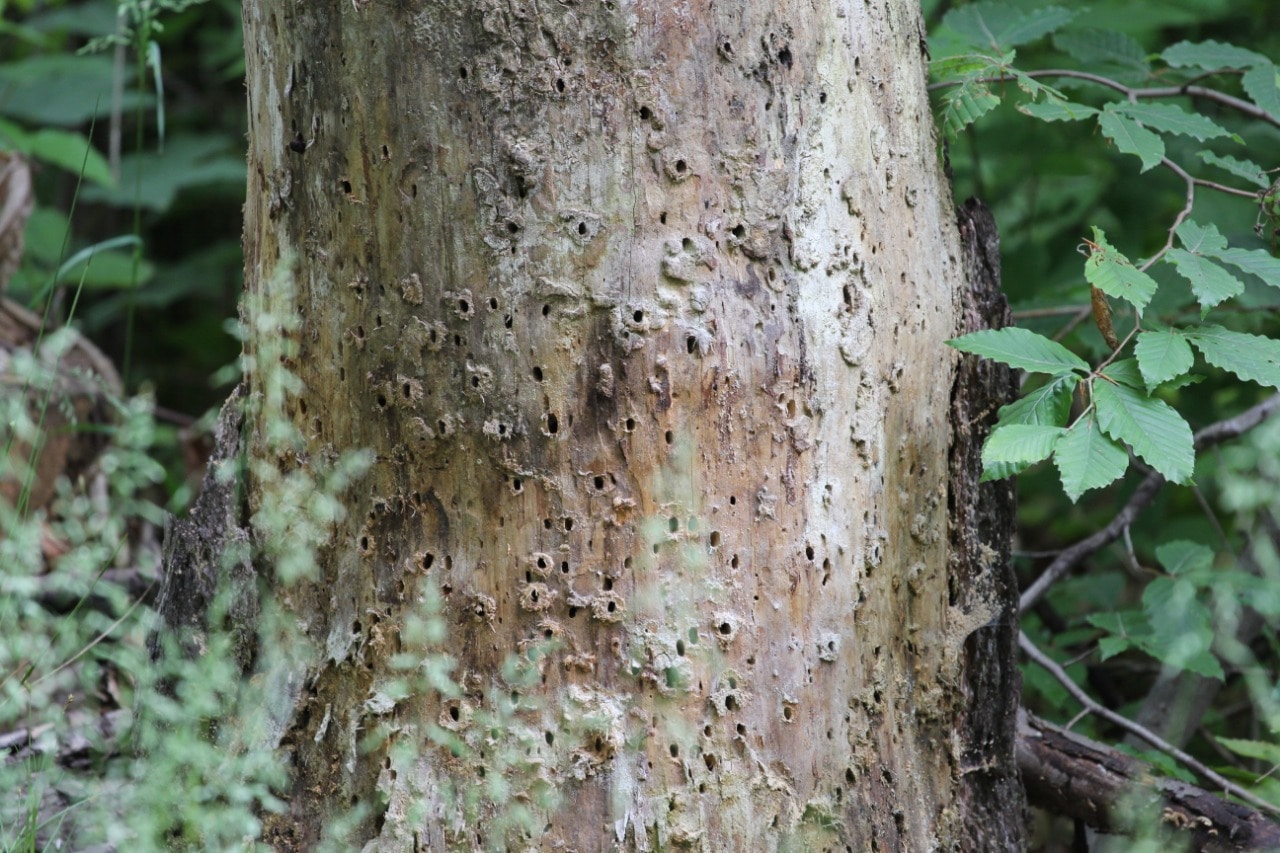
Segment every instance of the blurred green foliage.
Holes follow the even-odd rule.
[[[25,259],[7,295],[60,321],[71,319],[127,372],[130,389],[150,388],[161,407],[189,417],[199,416],[226,394],[209,379],[238,354],[238,343],[225,332],[226,321],[235,316],[243,275],[239,238],[245,179],[244,152],[243,53],[239,3],[227,0],[200,3],[40,2],[0,3],[0,149],[21,150],[35,165],[36,208],[27,227]],[[91,261],[52,279],[62,262],[84,248],[136,231],[142,249],[138,259],[129,246],[94,253]],[[140,68],[138,49],[159,60],[163,113],[154,68]],[[83,285],[74,318],[68,318],[70,290]]]

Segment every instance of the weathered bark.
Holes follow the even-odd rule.
[[[243,464],[244,389],[238,385],[223,405],[214,432],[214,444],[199,495],[185,518],[170,519],[165,531],[162,562],[164,570],[155,606],[166,626],[180,636],[185,647],[192,650],[206,647],[205,634],[209,629],[211,611],[219,592],[227,596],[221,608],[237,638],[235,647],[241,671],[249,671],[256,653],[259,609],[258,592],[259,580],[250,559],[250,537],[243,476],[234,470]],[[157,634],[150,639],[150,650],[154,658],[160,654],[161,637]]]
[[[1192,850],[1215,852],[1280,849],[1280,826],[1252,808],[1224,800],[1212,793],[1179,781],[1159,777],[1146,762],[1066,731],[1026,713],[1020,723],[1017,756],[1031,802],[1050,811],[1077,819],[1102,832],[1130,834],[1151,830],[1151,819],[1156,815],[1163,827],[1186,838]]]
[[[1022,810],[1009,765],[1009,591],[993,529],[960,538],[996,549],[995,560],[949,562],[947,492],[954,331],[964,264],[928,113],[919,14],[911,3],[504,2],[300,3],[263,0],[245,5],[250,125],[247,282],[267,310],[302,314],[295,370],[307,386],[289,413],[310,442],[305,452],[267,458],[258,414],[245,425],[249,456],[289,469],[352,448],[374,448],[378,459],[322,551],[318,578],[279,597],[307,638],[289,672],[275,741],[292,761],[290,810],[268,824],[278,848],[308,848],[355,806],[341,843],[402,850],[527,844],[542,849],[962,849],[985,837],[1015,847]],[[442,653],[405,629],[439,589],[458,694],[415,686],[403,696],[405,656]],[[288,258],[297,296],[287,305],[268,282]],[[531,683],[512,676],[512,657],[536,672]],[[251,513],[271,497],[249,482]],[[972,807],[989,834],[965,828]]]
[[[982,483],[981,447],[996,421],[999,407],[1016,398],[1017,378],[1012,369],[991,360],[966,355],[957,367],[951,409],[952,438],[949,501],[951,539],[949,584],[952,604],[981,624],[965,642],[963,715],[955,722],[961,746],[961,803],[965,816],[963,849],[1021,849],[1023,824],[1008,817],[1022,812],[1024,795],[1014,756],[1017,713],[1021,689],[1017,660],[1017,583],[1011,560],[1011,536],[1016,524],[1015,487],[1012,478]],[[1012,320],[1001,286],[998,235],[992,213],[978,201],[968,200],[958,213],[968,283],[959,290],[956,334],[1007,326]]]

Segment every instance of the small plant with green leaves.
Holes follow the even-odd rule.
[[[1036,666],[1027,670],[1028,697],[1073,718],[1077,706],[1156,749],[1153,760],[1167,772],[1224,791],[1263,810],[1280,810],[1280,787],[1225,763],[1218,771],[1086,696],[1081,660],[1150,657],[1172,683],[1193,683],[1202,696],[1230,688],[1231,675],[1243,676],[1235,693],[1273,733],[1280,728],[1274,681],[1256,650],[1257,637],[1271,635],[1280,617],[1280,562],[1275,555],[1274,492],[1268,490],[1266,454],[1254,448],[1275,430],[1259,427],[1280,405],[1280,367],[1280,346],[1270,312],[1280,290],[1277,163],[1263,160],[1280,128],[1280,77],[1272,60],[1257,52],[1210,39],[1182,41],[1152,53],[1124,29],[1138,23],[1116,3],[1080,9],[1026,2],[975,2],[948,9],[931,38],[933,89],[947,143],[972,152],[960,165],[980,191],[989,181],[1010,189],[1018,179],[1001,173],[1000,149],[983,152],[981,126],[991,120],[1009,129],[1018,114],[1077,144],[1110,149],[1112,156],[1074,154],[1075,179],[1062,159],[1021,180],[1030,188],[1004,205],[1021,270],[1029,247],[1047,257],[1042,235],[1078,228],[1067,245],[1085,258],[1079,267],[1036,265],[1043,283],[1013,282],[1016,326],[972,332],[950,342],[954,348],[1026,371],[1021,397],[1000,409],[983,451],[984,480],[1027,474],[1045,482],[1036,465],[1051,459],[1062,490],[1074,505],[1088,492],[1116,484],[1136,465],[1141,477],[1116,512],[1080,507],[1072,517],[1096,524],[1072,546],[1049,552],[1050,562],[1022,593],[1023,649]],[[1188,487],[1218,547],[1191,539],[1200,529],[1140,531],[1139,517],[1167,483]],[[1221,736],[1234,730],[1212,715],[1219,756],[1232,752],[1256,763],[1276,757],[1266,738]],[[1101,175],[1140,174],[1150,190],[1105,204]],[[1068,574],[1118,540],[1127,577],[1107,570],[1072,578]],[[1211,455],[1202,452],[1243,436],[1246,440]],[[1048,308],[1043,300],[1064,298],[1077,304]],[[1056,331],[1046,324],[1057,315],[1069,321]],[[1223,404],[1237,409],[1229,418],[1217,413]]]
[[[1137,265],[1114,247],[1099,226],[1081,244],[1095,322],[1112,352],[1096,367],[1040,333],[1014,328],[976,332],[950,342],[954,347],[1048,377],[1043,384],[1003,410],[983,454],[986,478],[1008,477],[1052,456],[1070,499],[1116,481],[1128,468],[1129,451],[1174,483],[1190,483],[1194,468],[1194,440],[1190,426],[1160,395],[1196,381],[1193,346],[1208,364],[1254,382],[1280,389],[1280,341],[1229,329],[1212,312],[1246,290],[1242,275],[1280,289],[1280,261],[1264,249],[1231,246],[1212,223],[1201,225],[1191,218],[1198,187],[1252,200],[1268,219],[1275,195],[1261,166],[1248,160],[1200,150],[1200,160],[1255,186],[1252,190],[1197,177],[1166,154],[1165,135],[1181,135],[1202,142],[1225,139],[1243,147],[1242,138],[1205,115],[1165,101],[1203,97],[1259,120],[1279,121],[1280,96],[1275,65],[1255,52],[1213,42],[1175,44],[1151,62],[1137,44],[1115,32],[1097,41],[1078,38],[1061,39],[1061,46],[1083,64],[1119,72],[1112,78],[1096,70],[1052,69],[1023,72],[1014,66],[1017,46],[1052,33],[1075,17],[1067,8],[1049,7],[1026,11],[997,3],[975,3],[950,12],[944,22],[969,50],[934,61],[942,92],[942,124],[950,135],[958,134],[1001,102],[995,87],[1014,84],[1019,111],[1044,122],[1092,121],[1119,151],[1140,157],[1142,172],[1161,164],[1186,181],[1186,204],[1170,225],[1164,247]],[[1156,264],[1167,264],[1188,283],[1200,307],[1201,321],[1187,325],[1142,316],[1160,286],[1148,271]],[[1115,95],[1084,104],[1043,80],[1084,80]],[[1252,103],[1201,85],[1207,77],[1238,75]],[[1117,334],[1108,298],[1124,302],[1133,323],[1121,341]],[[1125,80],[1157,78],[1166,85],[1141,88]],[[1082,402],[1073,414],[1073,394]]]

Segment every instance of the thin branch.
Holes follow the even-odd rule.
[[[1231,108],[1249,117],[1266,122],[1280,128],[1280,120],[1250,102],[1219,91],[1198,86],[1186,85],[1187,86],[1152,88],[1135,90],[1134,95],[1139,98],[1154,98],[1175,97],[1184,95],[1212,101]]]
[[[1012,313],[1013,320],[1016,322],[1021,320],[1077,314],[1082,310],[1079,305],[1064,306],[1019,310]]]
[[[1024,613],[1042,598],[1053,584],[1087,557],[1097,552],[1120,536],[1123,531],[1152,501],[1165,481],[1162,475],[1155,473],[1148,476],[1137,488],[1126,504],[1106,526],[1064,550],[1026,590],[1020,597],[1019,612]]]
[[[1145,478],[1122,509],[1106,526],[1062,551],[1020,597],[1019,612],[1023,614],[1042,598],[1053,584],[1087,557],[1095,553],[1116,539],[1154,499],[1165,480],[1159,473],[1152,473]],[[1199,450],[1239,436],[1255,426],[1280,408],[1280,393],[1234,417],[1211,424],[1195,434],[1195,448]]]
[[[1052,675],[1085,709],[1147,742],[1160,751],[1176,759],[1203,780],[1261,810],[1280,815],[1280,808],[1231,782],[1182,750],[1164,740],[1146,728],[1099,704],[1080,688],[1058,664],[1042,652],[1023,632],[1019,632],[1019,645],[1028,657]]]
[[[1087,318],[1091,316],[1091,305],[1086,305],[1079,309],[1066,325],[1053,336],[1052,340],[1056,341],[1060,341],[1068,335]]]
[[[1131,100],[1164,98],[1188,96],[1211,101],[1235,110],[1251,118],[1266,122],[1280,129],[1280,120],[1250,102],[1213,89],[1187,84],[1176,86],[1135,89],[1110,78],[1087,72],[1068,69],[1043,69],[1023,72],[1027,78],[1047,78],[1056,77],[1086,80],[1121,93]],[[993,83],[1014,82],[1017,78],[1012,75],[997,75],[992,77],[974,78],[972,82]],[[931,91],[952,87],[966,81],[951,80],[932,84],[927,88]]]
[[[1207,448],[1239,436],[1256,426],[1280,408],[1280,394],[1273,396],[1236,416],[1212,424],[1195,433],[1195,446],[1197,450]]]
[[[1186,190],[1184,206],[1179,212],[1167,230],[1167,237],[1163,247],[1139,267],[1140,271],[1145,271],[1168,252],[1173,246],[1176,230],[1190,214],[1194,206],[1195,196],[1195,179],[1187,172],[1167,157],[1162,157],[1161,164],[1168,168],[1184,180]]]
[[[1150,258],[1141,265],[1140,270],[1145,271],[1172,248],[1176,230],[1190,214],[1194,205],[1196,187],[1201,186],[1231,195],[1256,200],[1260,197],[1258,192],[1240,189],[1195,177],[1169,158],[1163,157],[1160,163],[1175,173],[1183,180],[1186,187],[1186,202],[1167,231],[1167,238],[1164,246]]]
[[[1192,485],[1191,490],[1199,506],[1215,533],[1224,551],[1234,553],[1230,540],[1210,503],[1199,486]]]

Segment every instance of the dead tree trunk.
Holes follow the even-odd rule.
[[[294,368],[304,383],[288,414],[309,441],[305,451],[272,457],[252,412],[242,428],[249,460],[293,470],[351,448],[372,448],[377,460],[321,548],[316,579],[266,594],[303,632],[286,670],[259,675],[282,710],[266,744],[288,756],[292,777],[288,813],[269,819],[270,840],[283,850],[333,842],[403,850],[524,846],[540,849],[993,849],[1018,846],[1022,804],[1012,760],[1011,591],[996,530],[947,533],[954,356],[942,344],[958,330],[966,269],[927,104],[920,14],[911,2],[518,2],[292,3],[258,0],[245,4],[250,124],[247,285],[269,311],[301,315]],[[446,639],[410,628],[437,599]],[[272,498],[251,476],[245,494],[250,514]],[[963,493],[955,524],[989,523],[967,513],[976,492]],[[977,543],[991,552],[986,562],[952,552]],[[269,285],[284,262],[295,294]]]

